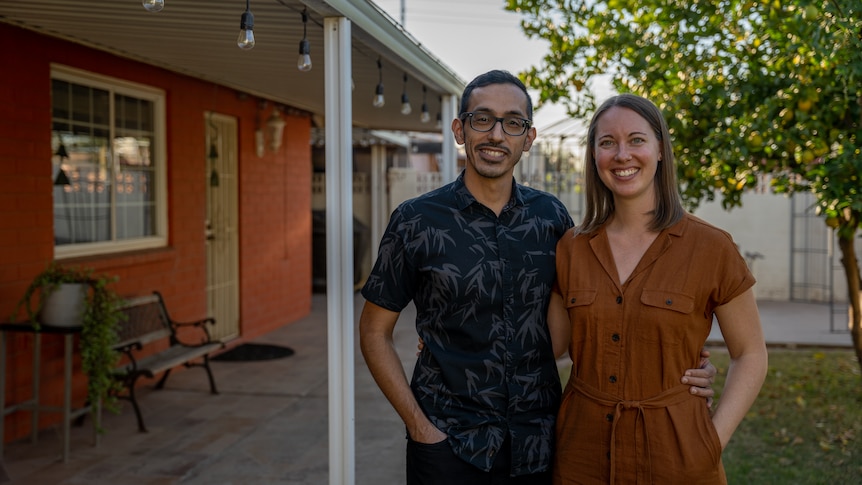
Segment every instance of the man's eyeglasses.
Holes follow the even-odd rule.
[[[478,112],[466,112],[461,115],[462,118],[467,118],[472,129],[478,132],[490,132],[499,121],[505,134],[512,136],[521,136],[531,127],[531,121],[517,116],[513,116],[495,117],[488,113]]]

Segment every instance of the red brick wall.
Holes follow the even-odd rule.
[[[287,110],[284,144],[276,154],[268,150],[261,159],[255,155],[253,131],[258,99],[226,88],[0,23],[0,45],[18,45],[3,51],[4,76],[0,77],[0,201],[0,320],[5,321],[29,282],[53,258],[53,217],[50,130],[50,63],[57,63],[162,89],[166,93],[167,125],[169,243],[168,248],[66,261],[70,265],[93,267],[96,272],[119,276],[116,289],[125,296],[161,291],[173,316],[180,321],[206,317],[206,268],[204,235],[206,163],[204,112],[211,111],[237,117],[239,134],[240,304],[241,339],[248,340],[309,314],[311,303],[311,189],[310,116],[295,110]],[[30,397],[32,337],[9,333],[7,360],[7,403],[19,402]],[[59,403],[62,396],[62,338],[44,336],[41,395],[44,402]],[[28,434],[29,414],[16,412],[6,418],[6,442]],[[86,382],[76,361],[74,397],[77,404],[84,398]],[[40,421],[43,427],[60,421],[56,413],[45,413]]]

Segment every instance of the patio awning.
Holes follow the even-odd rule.
[[[323,116],[325,111],[324,74],[324,17],[347,17],[353,26],[351,43],[354,126],[371,129],[405,131],[436,131],[434,120],[440,109],[439,97],[447,95],[459,96],[465,84],[459,77],[413,38],[374,3],[363,0],[250,0],[250,10],[254,15],[255,47],[250,50],[238,49],[236,40],[245,3],[241,0],[165,0],[165,8],[159,13],[146,12],[138,0],[4,0],[0,5],[0,21],[40,32],[221,85]],[[303,35],[302,12],[305,8],[308,14],[307,31],[313,66],[311,71],[301,73],[296,66],[300,41]],[[377,58],[381,59],[386,101],[384,108],[374,108],[371,103],[378,80]],[[411,115],[400,115],[400,99],[406,73],[406,89],[413,108]],[[424,123],[419,119],[424,87],[432,121]]]

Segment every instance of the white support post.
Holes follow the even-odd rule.
[[[376,144],[371,146],[371,231],[371,246],[372,266],[376,260],[379,248],[379,242],[382,237],[388,221],[388,216],[393,208],[388,208],[387,186],[386,147],[381,144]]]
[[[351,23],[346,17],[326,17],[324,21],[325,98],[326,162],[326,223],[328,366],[329,438],[329,485],[353,485],[355,481],[354,350],[353,250],[352,120],[351,65]]]
[[[448,94],[442,97],[441,115],[443,140],[442,149],[442,163],[441,172],[443,184],[454,181],[458,174],[457,159],[457,147],[451,129],[452,120],[456,118],[458,114],[458,110],[457,105],[458,97],[454,95]]]

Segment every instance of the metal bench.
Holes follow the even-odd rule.
[[[116,376],[122,383],[126,393],[115,396],[132,402],[140,432],[147,432],[135,393],[135,386],[140,377],[152,378],[160,373],[164,373],[155,387],[159,390],[163,387],[173,368],[182,365],[186,367],[202,367],[206,370],[212,394],[218,394],[209,362],[209,353],[224,347],[222,342],[212,341],[207,325],[215,325],[215,319],[207,318],[192,322],[176,322],[171,319],[159,291],[149,295],[127,299],[121,310],[126,316],[125,320],[120,322],[118,330],[119,342],[114,348],[126,355],[127,362],[117,369]],[[138,358],[138,354],[147,344],[168,338],[169,348]],[[201,339],[197,342],[190,342],[188,333],[183,331],[184,342],[179,339],[178,330],[184,327],[193,327],[201,329]]]

